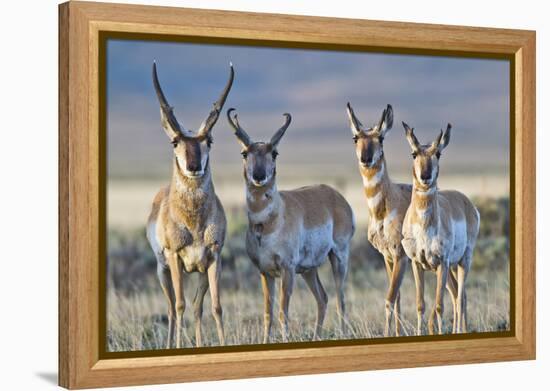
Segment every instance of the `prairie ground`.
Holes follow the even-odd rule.
[[[107,314],[108,351],[128,351],[158,349],[164,348],[167,330],[166,303],[156,276],[156,262],[145,238],[144,226],[131,228],[111,228],[108,239]],[[474,257],[474,263],[467,282],[469,332],[481,332],[508,330],[510,326],[509,313],[510,298],[509,273],[509,204],[506,198],[483,197],[474,199],[482,218],[480,235]],[[374,338],[383,337],[384,317],[384,300],[387,287],[387,280],[382,258],[366,241],[366,225],[359,225],[353,241],[346,290],[346,302],[350,328],[345,336],[341,332],[336,311],[334,282],[327,263],[320,268],[320,276],[329,296],[329,306],[322,339]],[[228,217],[228,234],[222,255],[223,265],[221,293],[227,345],[237,345],[262,343],[263,302],[259,274],[246,256],[243,239],[246,222],[245,211],[236,207],[225,210]],[[315,301],[302,279],[298,277],[290,307],[291,329],[290,341],[308,341],[312,338],[316,312]],[[416,322],[416,308],[412,272],[409,266],[401,290],[402,319],[405,335],[414,335]],[[196,274],[185,275],[185,292],[187,307],[185,314],[185,347],[192,347],[194,342],[194,325],[191,302],[195,292]],[[218,343],[213,319],[210,310],[210,300],[207,293],[204,305],[203,328],[203,343],[209,347]],[[435,275],[429,272],[426,276],[426,319],[431,309],[435,288]],[[449,333],[452,321],[450,299],[445,295],[445,325]],[[274,342],[282,342],[278,322],[274,322]]]
[[[153,285],[147,289],[124,294],[111,290],[108,296],[108,342],[110,351],[127,351],[161,349],[165,347],[167,329],[166,304],[159,287]],[[336,312],[334,285],[328,271],[331,266],[325,265],[321,278],[329,296],[329,306],[322,339],[354,339],[382,337],[384,324],[384,295],[386,287],[386,277],[385,270],[378,268],[358,273],[349,281],[346,296],[350,329],[345,336],[341,333]],[[493,275],[483,274],[473,274],[468,282],[468,310],[469,328],[471,332],[481,332],[505,330],[509,329],[509,289],[507,272],[501,271]],[[222,298],[227,345],[257,344],[262,342],[263,300],[258,276],[238,289],[224,289]],[[290,302],[291,332],[290,341],[310,341],[313,334],[316,307],[314,299],[303,282],[300,279]],[[416,322],[414,295],[414,283],[409,272],[401,289],[402,301],[402,316],[406,335],[414,335]],[[207,295],[203,320],[203,343],[207,346],[218,345],[214,321],[209,311],[210,303]],[[187,308],[185,313],[186,347],[192,347],[195,339],[192,312],[189,302],[194,293],[194,285],[191,281],[186,290]],[[430,309],[435,285],[431,277],[426,291],[427,315]],[[447,332],[452,324],[450,301],[446,298],[445,306]],[[279,325],[275,321],[273,342],[282,342]]]

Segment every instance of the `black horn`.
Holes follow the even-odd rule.
[[[236,112],[232,118],[231,113],[235,111],[235,109],[234,108],[230,108],[227,112],[227,117],[230,124],[233,128],[234,129],[234,133],[238,140],[246,147],[248,147],[251,143],[251,141],[247,133],[241,127],[238,121],[238,120]]]
[[[153,62],[152,74],[154,87],[157,95],[164,118],[173,133],[182,135],[183,133],[178,121],[173,113],[173,108],[169,104],[163,92],[159,82],[157,73],[156,62]]]
[[[213,127],[217,121],[219,117],[221,111],[233,84],[234,76],[234,70],[233,65],[234,64],[230,63],[230,73],[228,81],[218,100],[214,103],[213,107],[198,133],[201,135],[205,135],[210,132]]]
[[[287,129],[291,122],[291,115],[288,113],[284,113],[283,116],[285,116],[285,122],[283,126],[275,133],[271,139],[270,144],[273,146],[277,146]]]

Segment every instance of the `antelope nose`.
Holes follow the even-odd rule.
[[[193,162],[189,162],[187,165],[187,167],[188,171],[193,172],[198,172],[201,170],[201,166],[200,163]]]
[[[254,171],[253,173],[253,177],[254,181],[259,182],[261,182],[265,180],[266,176],[265,172]]]
[[[369,157],[362,156],[361,159],[361,163],[364,165],[370,166],[372,163],[372,156],[367,156]]]
[[[431,173],[422,172],[424,173],[421,174],[421,180],[424,182],[428,182],[431,178]]]

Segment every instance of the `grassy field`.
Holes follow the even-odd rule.
[[[156,262],[145,238],[143,226],[128,225],[110,229],[108,241],[108,298],[107,303],[108,351],[144,350],[164,348],[167,330],[166,303],[156,276]],[[474,200],[480,211],[482,223],[472,271],[467,282],[469,326],[471,332],[485,332],[509,329],[509,203],[507,198],[478,197]],[[361,338],[377,338],[382,336],[384,320],[384,300],[387,284],[386,275],[381,257],[366,241],[366,226],[361,223],[354,237],[346,293],[350,329],[347,335],[342,335],[339,330],[336,312],[334,284],[328,263],[320,269],[321,279],[329,296],[329,306],[322,339]],[[244,247],[244,232],[247,223],[244,210],[236,206],[225,210],[228,216],[228,234],[223,252],[222,299],[227,344],[235,345],[260,343],[262,335],[263,307],[259,273],[247,258]],[[291,341],[309,341],[313,334],[316,306],[313,298],[302,279],[298,277],[296,288],[291,300]],[[406,334],[413,335],[416,322],[413,277],[409,266],[401,291],[403,320]],[[196,275],[192,274],[185,277],[187,308],[185,315],[186,335],[186,347],[193,347],[194,337],[192,314],[190,303],[195,291]],[[203,325],[203,344],[217,345],[214,322],[209,310],[210,302],[207,293]],[[427,273],[426,303],[429,313],[435,288],[435,276]],[[449,331],[452,322],[450,302],[447,294],[445,303],[446,325]],[[281,339],[279,324],[274,322],[275,343]]]

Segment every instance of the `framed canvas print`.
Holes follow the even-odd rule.
[[[59,6],[59,141],[60,386],[84,388],[529,359],[535,358],[535,32],[528,31],[80,2],[69,2]]]

